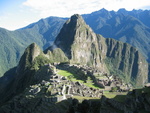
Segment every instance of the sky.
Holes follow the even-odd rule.
[[[74,14],[88,14],[101,9],[104,8],[110,11],[112,10],[116,11],[121,8],[125,8],[126,10],[141,9],[146,10],[146,9],[150,10],[150,0],[0,0],[0,27],[10,30],[13,30],[21,28],[26,26],[41,19],[41,18],[45,18],[50,16],[65,17],[69,17]]]

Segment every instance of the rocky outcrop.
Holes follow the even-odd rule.
[[[104,38],[100,35],[96,35],[88,25],[86,25],[86,24],[81,16],[76,14],[71,17],[64,25],[56,39],[53,46],[49,47],[46,51],[51,50],[55,50],[55,48],[60,48],[70,60],[71,63],[81,64],[82,65],[87,65],[96,68],[100,70],[104,73],[109,73],[109,72],[116,75],[119,75],[127,82],[135,81],[136,85],[136,86],[143,85],[148,81],[148,64],[144,57],[140,54],[138,50],[128,44],[117,41],[116,40],[107,38],[107,39]]]
[[[17,67],[16,73],[20,74],[19,73],[24,71],[27,69],[25,68],[30,68],[35,58],[39,55],[40,55],[41,51],[42,52],[38,46],[34,43],[30,45],[26,48],[26,49],[24,53],[21,58]]]
[[[68,59],[65,55],[61,49],[57,49],[51,52],[50,51],[46,54],[44,54],[38,46],[38,45],[34,43],[30,45],[26,48],[26,49],[20,60],[20,61],[16,69],[16,74],[15,72],[11,78],[10,82],[5,85],[5,84],[2,86],[0,88],[4,89],[3,90],[0,94],[2,97],[0,104],[6,102],[4,101],[8,100],[19,93],[20,93],[25,90],[24,89],[30,85],[38,82],[42,80],[42,79],[46,79],[47,77],[46,75],[48,74],[46,70],[50,68],[47,66],[45,66],[45,64],[57,62],[67,62],[68,60]],[[5,93],[7,93],[7,97],[6,95]],[[42,75],[44,76],[41,76]]]
[[[107,54],[106,52],[107,57],[107,61],[109,58],[109,62],[105,62],[108,63],[108,66],[110,69],[111,67],[114,72],[115,73],[117,73],[118,71],[115,72],[115,70],[120,70],[124,73],[125,78],[126,76],[126,81],[127,79],[129,80],[136,81],[136,86],[144,85],[148,80],[148,64],[144,57],[141,54],[138,50],[126,43],[124,43],[117,41],[113,39],[107,38],[106,40],[107,50]],[[111,65],[113,66],[110,67],[110,65]]]
[[[70,60],[71,63],[86,65],[101,69],[101,71],[107,72],[107,69],[103,61],[103,56],[106,56],[101,54],[101,50],[99,50],[99,45],[98,41],[97,36],[88,25],[87,26],[83,19],[80,15],[76,14],[77,15],[73,15],[64,25],[56,39],[53,46],[47,49],[52,50],[58,48],[62,49],[66,55]]]
[[[68,58],[66,56],[63,51],[59,48],[57,48],[51,51],[48,51],[47,54],[44,55],[49,59],[50,64],[51,63],[56,63],[65,62],[69,62]]]
[[[48,51],[47,55],[46,53],[45,55],[38,46],[34,43],[30,45],[28,46],[30,47],[27,47],[22,57],[21,58],[21,59],[18,66],[17,67],[16,74],[16,78],[15,82],[17,90],[19,89],[23,89],[22,90],[28,86],[29,85],[35,82],[36,81],[35,78],[37,72],[43,70],[41,73],[41,74],[46,72],[44,71],[47,71],[47,68],[45,67],[46,70],[41,69],[41,67],[45,65],[45,64],[57,62],[67,62],[68,60],[68,59],[62,51],[61,49],[56,49],[51,52],[52,51]],[[44,79],[44,76],[43,77]],[[20,84],[22,85],[19,85]]]

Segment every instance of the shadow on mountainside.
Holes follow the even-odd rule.
[[[4,102],[10,100],[8,99],[12,99],[10,98],[14,95],[13,86],[15,78],[15,74],[16,68],[17,67],[12,68],[5,73],[3,77],[0,78],[0,107],[2,103],[3,105]]]

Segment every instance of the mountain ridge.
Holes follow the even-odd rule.
[[[58,18],[48,18],[46,21],[48,22],[45,24],[41,21],[39,21],[39,23],[32,24],[32,28],[30,25],[29,29],[27,26],[26,28],[13,31],[11,31],[4,29],[0,30],[0,34],[1,44],[0,46],[2,54],[0,54],[1,64],[3,64],[4,65],[0,67],[0,72],[1,72],[0,76],[2,76],[8,69],[12,68],[18,64],[21,57],[23,53],[23,52],[27,46],[34,42],[38,44],[42,50],[43,49],[44,49],[51,45],[54,39],[62,25],[65,20]],[[43,26],[43,30],[41,32],[40,30]],[[45,27],[46,26],[48,27]]]
[[[98,34],[100,34],[107,38],[111,38],[119,40],[130,44],[140,50],[143,54],[148,60],[149,62],[149,48],[148,50],[149,44],[149,30],[150,32],[149,24],[144,21],[142,16],[145,12],[148,14],[143,17],[148,18],[149,18],[149,14],[147,13],[150,11],[138,11],[133,13],[131,12],[133,11],[122,11],[124,12],[117,11],[119,12],[109,11],[105,10],[106,13],[102,12],[104,11],[99,10],[99,11],[91,13],[91,16],[90,14],[84,15],[83,16],[87,24],[89,24],[94,31],[95,32]],[[106,15],[106,17],[104,16],[102,15]],[[145,47],[142,46],[145,45]],[[137,18],[136,16],[137,14]],[[91,21],[92,20],[94,21]]]
[[[139,10],[129,11],[122,11],[124,12],[118,11],[119,12],[111,11],[106,11],[108,10],[103,11],[103,14],[100,9],[99,11],[84,15],[83,16],[86,22],[93,30],[95,32],[104,36],[104,37],[113,38],[119,40],[123,42],[129,43],[133,46],[140,50],[143,54],[148,60],[149,62],[149,53],[150,55],[149,48],[149,42],[150,44],[149,38],[148,38],[150,34],[149,31],[150,31],[148,25],[149,27],[148,21],[144,20],[149,17],[149,10],[145,10],[143,11]],[[18,61],[26,47],[32,43],[35,42],[41,47],[39,48],[46,48],[53,43],[54,40],[66,19],[57,17],[49,17],[51,18],[42,19],[33,25],[32,26],[30,25],[22,29],[14,31],[7,31],[5,35],[2,31],[1,34],[1,38],[5,37],[8,39],[4,41],[6,42],[1,42],[2,53],[0,59],[4,59],[0,63],[5,65],[0,67],[1,77],[8,69],[12,68],[17,65]],[[131,24],[130,20],[124,27],[122,24],[123,22],[125,23],[123,18],[129,18],[129,16],[131,17],[132,15],[131,21],[133,18],[133,20],[137,17],[136,21],[142,23],[140,22],[144,23],[144,25],[138,24],[139,25],[133,24],[135,25],[134,29],[133,27],[129,27],[127,26]],[[3,48],[7,48],[6,53]],[[42,25],[41,29],[37,27],[39,26]],[[12,44],[9,43],[9,40],[13,40],[11,42]],[[118,27],[113,27],[115,26],[115,22]],[[126,35],[128,31],[130,34]],[[8,48],[7,46],[7,45],[11,46]],[[123,27],[119,27],[121,24],[122,26]],[[10,51],[9,49],[13,49]],[[53,26],[58,26],[56,27]],[[10,53],[11,55],[8,54]]]
[[[122,42],[116,41],[112,39],[106,38],[106,39],[99,35],[96,35],[91,28],[87,25],[86,24],[81,16],[77,15],[73,15],[64,25],[60,32],[56,38],[54,45],[57,48],[61,48],[72,63],[78,63],[84,65],[86,65],[101,69],[102,72],[108,72],[107,70],[105,59],[109,59],[110,57],[111,65],[113,65],[117,70],[121,70],[125,75],[124,77],[136,79],[136,78],[141,77],[140,81],[137,78],[137,85],[143,84],[149,79],[146,77],[148,74],[148,65],[147,63],[139,52],[134,48],[127,44],[123,44]],[[67,34],[66,30],[70,32]],[[49,48],[53,48],[55,47],[51,47]],[[110,65],[110,64],[106,64],[109,65]]]

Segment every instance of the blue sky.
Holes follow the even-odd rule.
[[[85,14],[90,13],[94,11],[101,10],[99,9],[104,8],[108,10],[113,10],[117,11],[120,8],[126,8],[127,10],[138,9],[150,9],[150,0],[0,0],[0,27],[5,28],[9,30],[14,30],[19,28],[24,27],[29,24],[37,21],[42,18],[45,18],[50,16],[69,17],[74,14],[76,13],[81,14]]]

